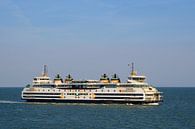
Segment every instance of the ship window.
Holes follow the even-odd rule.
[[[153,94],[146,94],[146,96],[153,96]]]
[[[76,95],[76,93],[67,93],[67,95]]]
[[[97,92],[97,91],[98,90],[94,91]]]
[[[107,91],[110,92],[110,90]]]
[[[103,92],[103,88],[101,91]]]
[[[116,90],[113,90],[113,92],[116,92]]]

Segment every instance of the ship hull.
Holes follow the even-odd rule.
[[[84,89],[67,89],[47,88],[24,88],[22,94],[21,98],[26,101],[29,102],[42,102],[63,103],[95,103],[110,104],[114,103],[119,104],[136,104],[140,105],[145,104],[149,104],[160,103],[162,99],[160,93],[154,89],[153,88],[153,93],[151,89],[146,95],[147,91],[142,87],[143,88],[123,88],[119,87],[121,88],[108,88],[93,89],[88,89],[82,90]],[[145,89],[150,89],[146,87]]]
[[[130,104],[135,105],[133,104],[138,105],[158,105],[161,103],[158,101],[152,101],[148,102],[144,101],[135,101],[119,100],[78,100],[70,99],[72,100],[56,99],[22,99],[28,102],[38,102],[53,103],[81,103],[94,104],[92,103],[97,104],[127,104],[132,105]]]

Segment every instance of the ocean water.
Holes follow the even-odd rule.
[[[142,105],[135,106],[114,104],[108,105],[103,104],[99,105],[97,104],[72,104],[38,103],[28,103],[20,100],[20,96],[22,88],[0,88],[0,129],[195,129],[195,88],[159,88],[164,94],[164,102],[159,106],[140,106]]]

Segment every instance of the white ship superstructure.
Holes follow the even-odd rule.
[[[162,100],[161,91],[160,93],[157,89],[145,82],[146,76],[137,76],[137,75],[133,68],[131,73],[126,83],[121,83],[119,78],[115,73],[110,80],[106,73],[101,76],[100,80],[74,80],[72,76],[68,75],[63,81],[59,74],[55,77],[53,81],[48,77],[46,66],[44,68],[44,73],[39,77],[35,77],[32,84],[25,87],[22,92],[22,99],[27,101],[36,102],[58,102],[81,103],[115,103],[138,104],[159,104]]]

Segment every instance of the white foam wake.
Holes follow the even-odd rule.
[[[15,101],[4,100],[0,100],[0,103],[11,104],[23,103],[25,102]]]

